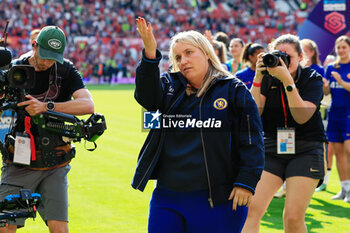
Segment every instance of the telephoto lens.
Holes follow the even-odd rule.
[[[262,56],[263,62],[263,64],[267,67],[272,67],[281,66],[281,64],[279,58],[281,58],[287,67],[289,67],[290,61],[290,56],[286,53],[282,52],[278,50],[276,50],[271,53],[266,54]]]
[[[276,55],[268,53],[268,54],[263,55],[262,60],[263,58],[263,64],[267,67],[274,67],[278,66],[279,62],[279,57],[276,56]]]

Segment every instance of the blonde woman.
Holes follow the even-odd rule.
[[[350,95],[350,38],[346,36],[340,36],[335,43],[335,49],[337,56],[334,62],[327,66],[325,77],[327,81],[325,82],[324,89],[325,94],[331,94],[332,100],[330,108],[328,112],[328,116],[327,135],[335,155],[337,168],[341,186],[341,191],[331,198],[337,200],[343,200],[350,203],[350,117],[350,106],[349,108]]]
[[[223,232],[240,232],[244,224],[250,202],[263,168],[263,149],[261,121],[255,102],[244,84],[224,70],[209,41],[201,34],[195,31],[180,32],[171,39],[169,56],[172,63],[172,71],[160,76],[158,66],[161,57],[152,30],[152,26],[142,18],[137,18],[137,29],[144,43],[143,57],[137,68],[135,98],[147,111],[154,111],[155,119],[162,112],[163,123],[159,129],[152,129],[141,151],[132,185],[136,189],[143,190],[149,179],[157,179],[157,184],[150,202],[149,222],[148,229],[150,233],[167,232]],[[169,126],[168,121],[174,122]]]

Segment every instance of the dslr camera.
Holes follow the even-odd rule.
[[[276,50],[271,53],[268,53],[262,56],[264,66],[268,67],[272,67],[281,66],[281,64],[279,58],[281,58],[286,65],[288,67],[289,67],[290,61],[290,56],[287,54],[278,50]]]

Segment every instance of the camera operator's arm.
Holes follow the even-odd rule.
[[[90,93],[87,89],[83,88],[76,90],[72,95],[74,99],[69,101],[63,102],[55,102],[55,106],[53,110],[54,111],[60,112],[73,115],[79,115],[90,114],[94,113],[94,104]],[[38,100],[30,95],[25,96],[28,100],[22,102],[17,105],[20,106],[26,106],[25,109],[29,115],[33,116],[47,111],[47,102],[42,102]]]
[[[315,104],[309,101],[304,101],[299,94],[298,90],[294,87],[292,91],[286,91],[287,98],[288,100],[288,104],[291,114],[296,122],[299,124],[303,124],[307,122],[312,116],[317,108]],[[281,58],[279,58],[281,66],[272,67],[268,67],[267,69],[269,73],[278,79],[283,83],[284,87],[291,85],[295,85],[294,80],[285,64]]]
[[[253,85],[251,87],[250,91],[257,105],[259,112],[260,116],[263,112],[264,106],[265,106],[266,98],[265,96],[261,94],[261,84],[264,76],[261,72],[266,70],[266,67],[263,66],[263,62],[262,57],[264,54],[265,53],[260,53],[257,57],[256,69],[255,76],[253,81]]]

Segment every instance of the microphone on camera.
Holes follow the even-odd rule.
[[[11,51],[6,48],[2,47],[0,47],[0,68],[3,67],[4,67],[10,64],[12,60],[12,56]]]

